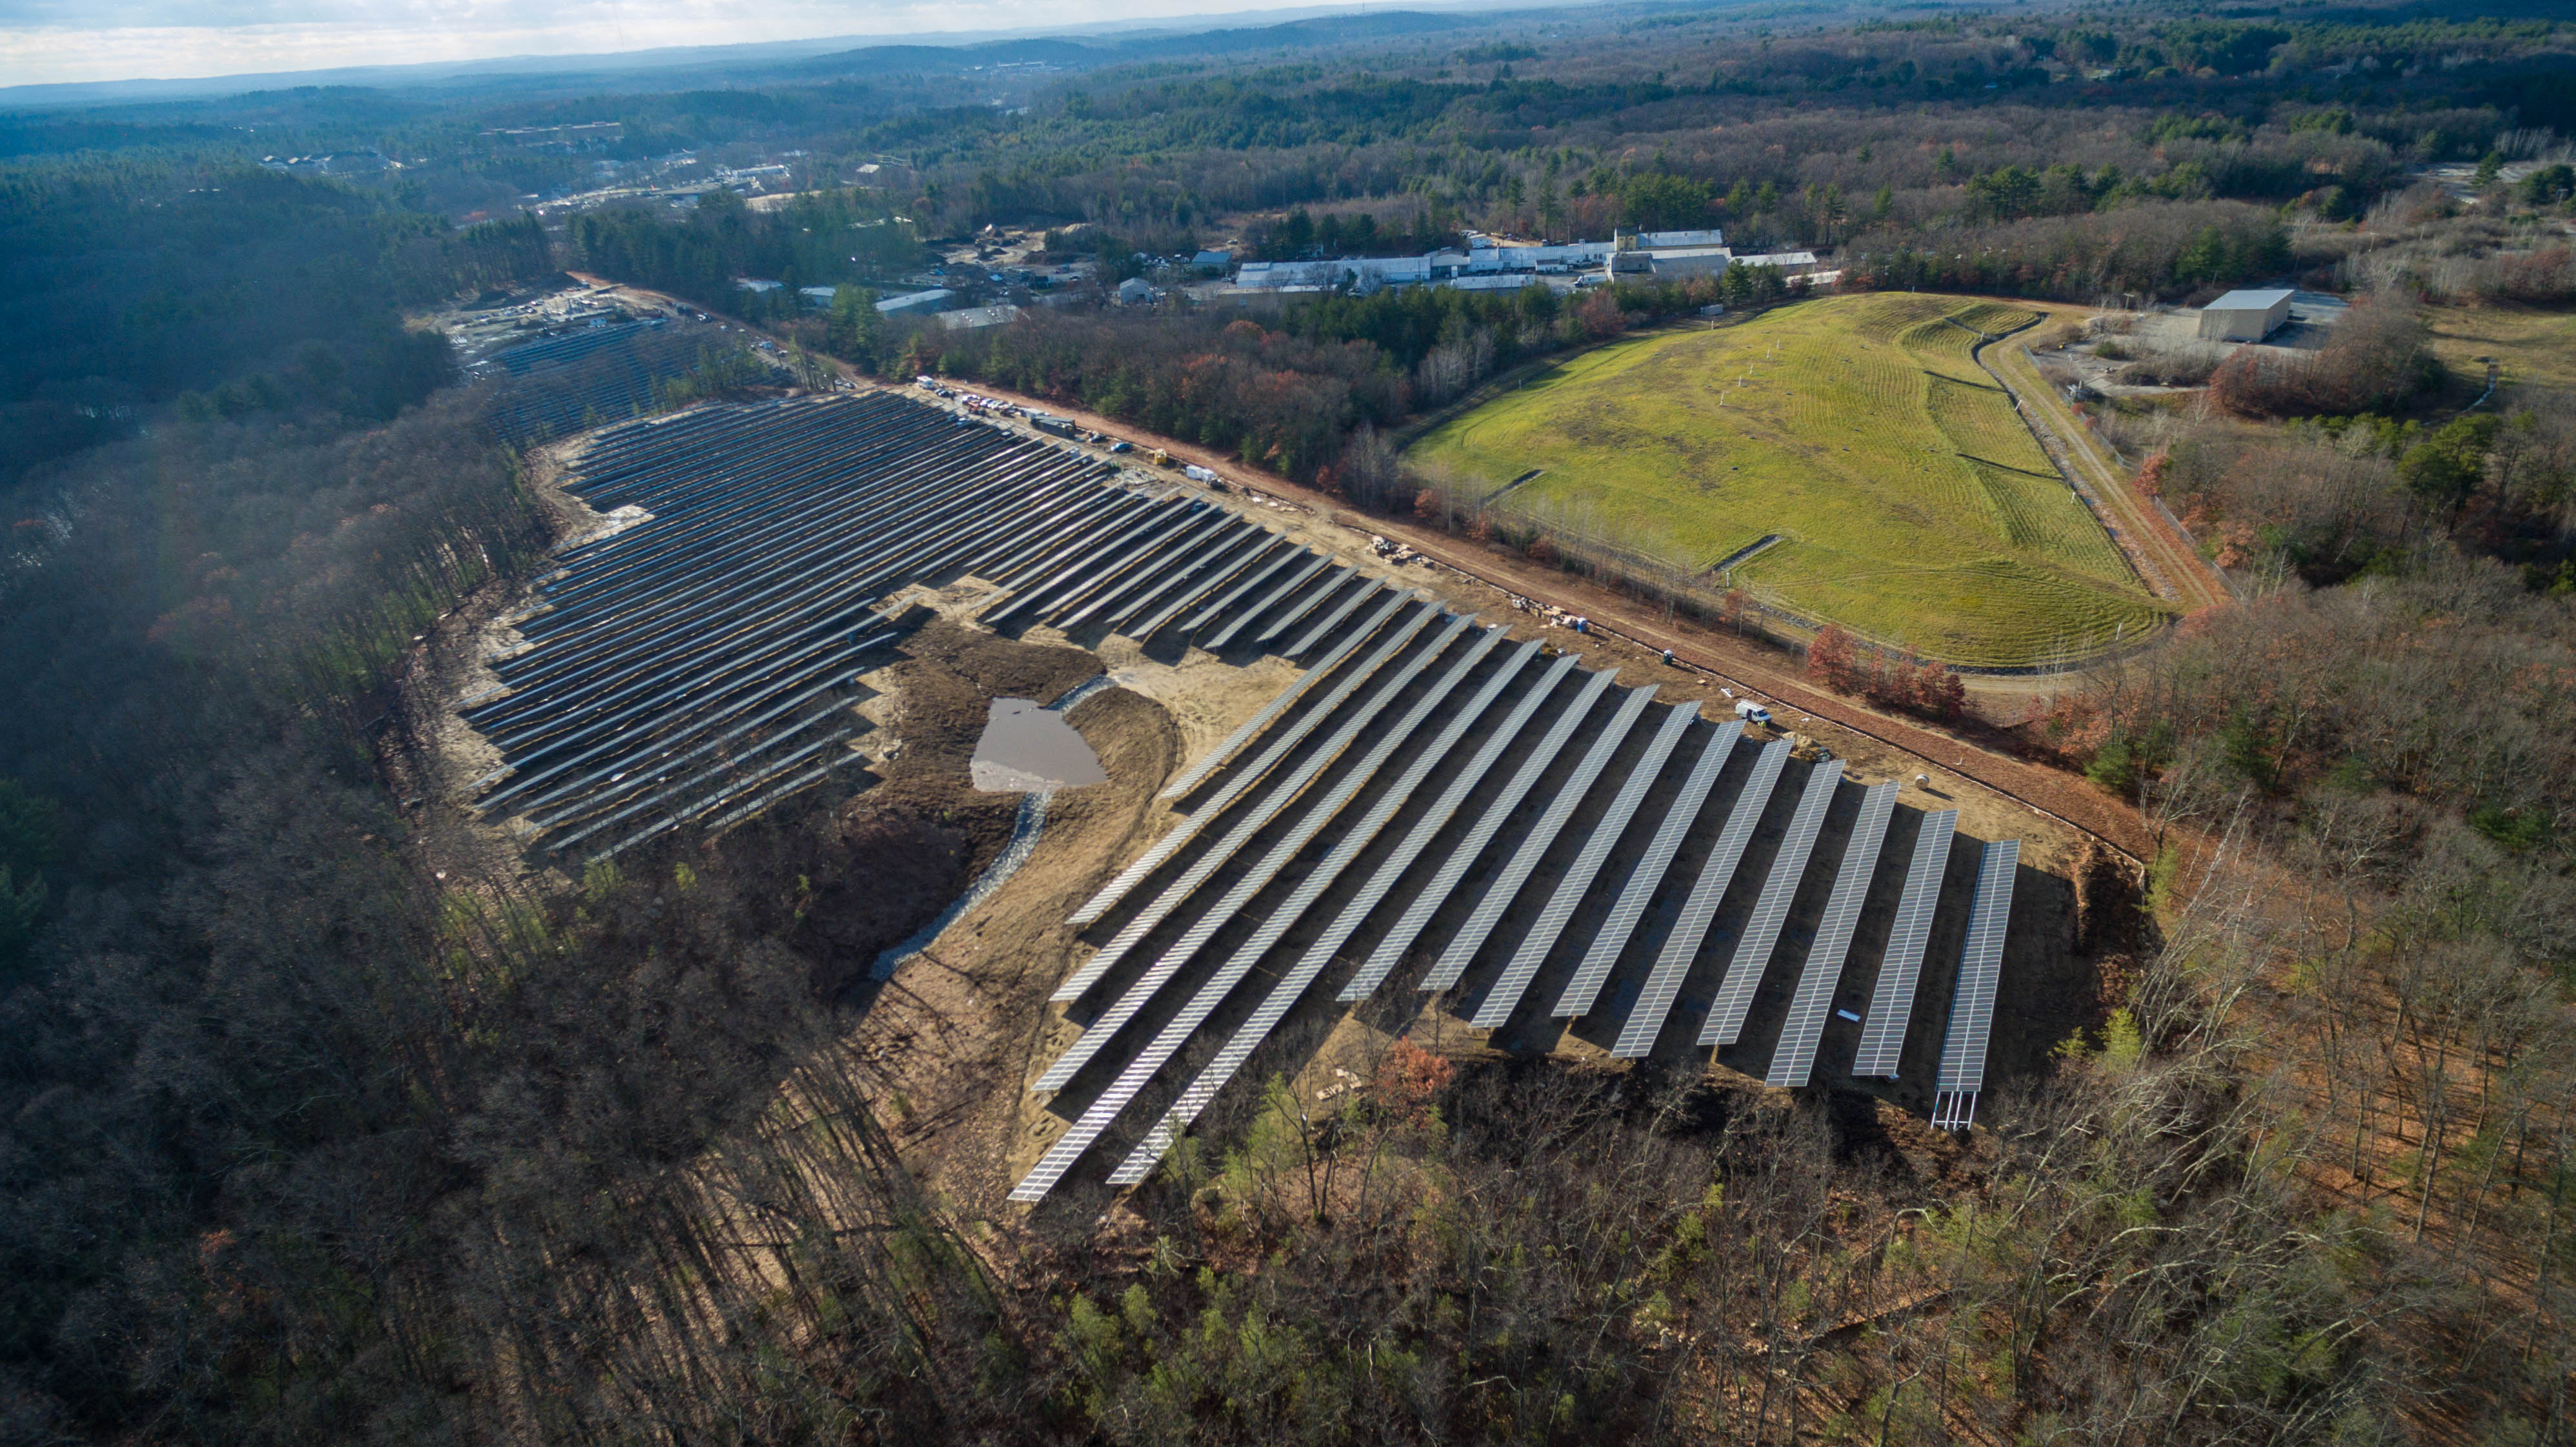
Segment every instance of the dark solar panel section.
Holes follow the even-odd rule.
[[[1565,875],[1555,883],[1543,907],[1472,1018],[1477,1028],[1498,1029],[1506,1022],[1548,956],[1558,936],[1584,898],[1592,877],[1626,828],[1627,822],[1678,740],[1697,717],[1697,706],[1686,704],[1669,709],[1664,723],[1629,770],[1627,780],[1594,826]],[[1621,725],[1596,742],[1593,758],[1605,762],[1628,732],[1628,710],[1623,710]],[[1570,783],[1558,802],[1588,794],[1600,771],[1588,762],[1580,791]],[[1643,708],[1632,696],[1631,708]]]
[[[1500,791],[1486,803],[1481,816],[1417,898],[1371,954],[1362,971],[1381,979],[1407,951],[1484,851],[1527,793],[1539,782],[1614,678],[1613,672],[1592,674],[1526,761]],[[1446,988],[1446,984],[1425,980],[1424,988]]]
[[[1962,962],[1936,1080],[1933,1122],[1937,1127],[1963,1129],[1973,1125],[1983,1079],[2014,888],[2020,840],[2002,840],[1985,846],[1972,904]]]
[[[1841,776],[1842,762],[1828,759],[1814,766],[1742,935],[1738,938],[1716,999],[1698,1042],[1703,1045],[1731,1046],[1737,1041],[1745,1018],[1768,964]]]
[[[1059,516],[1115,495],[1100,486],[1101,464],[987,427],[957,428],[947,413],[879,394],[700,410],[601,432],[580,455],[567,488],[599,509],[637,509],[648,517],[565,548],[532,605],[511,619],[526,646],[493,664],[501,686],[467,702],[461,715],[501,753],[502,765],[477,784],[479,809],[518,820],[541,848],[603,858],[688,824],[723,828],[856,761],[848,691],[859,673],[882,664],[895,632],[874,601],[919,577],[978,562]]]
[[[1883,958],[1853,1069],[1853,1075],[1894,1079],[1898,1072],[1914,1000],[1957,817],[1957,810],[1942,810],[1924,815]]]
[[[1258,1008],[1166,1111],[1159,1122],[1111,1175],[1111,1184],[1132,1184],[1146,1178],[1179,1129],[1197,1116],[1285,1016],[1347,939],[1349,930],[1337,921],[1274,986]],[[1474,700],[1454,716],[1449,726],[1325,861],[1290,901],[1286,911],[1300,916],[1366,848],[1450,753],[1473,722],[1488,709],[1507,683],[1519,674],[1538,645],[1533,641],[1504,663]],[[1264,930],[1272,944],[1286,928],[1265,923]],[[1353,906],[1362,917],[1375,904]]]
[[[1893,780],[1868,787],[1846,848],[1767,1072],[1766,1085],[1802,1089],[1811,1079],[1813,1060],[1830,1012],[1843,965],[1866,897],[1899,787]]]
[[[1418,766],[1399,781],[1386,800],[1323,861],[1199,989],[1185,1007],[1141,1050],[1014,1190],[1013,1199],[1038,1200],[1205,1023],[1222,1002],[1327,888],[1417,782],[1423,770]],[[1275,846],[1263,864],[1230,891],[1209,917],[1225,923],[1303,849],[1447,701],[1501,638],[1497,629],[1475,635],[1430,690],[1398,721],[1384,729],[1368,755]],[[1106,1015],[1084,1038],[1106,1038],[1134,1013]],[[1460,620],[1427,651],[1424,659],[1444,651],[1469,620]],[[1194,945],[1213,935],[1218,926],[1202,923],[1205,934],[1193,929]],[[1445,752],[1446,737],[1430,753]]]
[[[1232,774],[1224,786],[1092,897],[1067,922],[1081,926],[1097,920],[1265,775],[1350,696],[1432,616],[1420,609],[1394,632],[1380,638],[1378,633],[1412,594],[1391,599],[1331,658],[1311,672],[1309,678],[1326,672],[1363,641],[1377,638],[1380,644],[1327,695],[1280,734],[1250,764]],[[1057,1000],[1075,998],[1060,991]],[[1291,692],[1305,688],[1304,679]]]
[[[506,441],[523,447],[644,414],[655,406],[661,384],[700,368],[710,345],[704,335],[654,323],[631,323],[585,330],[503,351],[487,359],[486,372],[504,379],[491,411],[491,425]],[[774,370],[770,364],[731,340],[720,350],[728,357],[749,361],[763,376]]]
[[[1454,776],[1436,803],[1417,819],[1398,847],[1327,933],[1335,949],[1355,931],[1480,786],[1495,764],[1518,738],[1579,660],[1564,654],[1514,708],[1463,769]],[[1380,986],[1396,962],[1395,955],[1373,956],[1336,997],[1345,1002],[1360,1000]]]
[[[1790,751],[1787,741],[1773,741],[1762,748],[1746,783],[1670,934],[1611,1053],[1616,1058],[1642,1058],[1649,1054],[1676,1000]]]

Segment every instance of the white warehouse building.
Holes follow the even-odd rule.
[[[2200,310],[2197,336],[2204,340],[2233,341],[2259,341],[2288,322],[2292,290],[2231,290]]]

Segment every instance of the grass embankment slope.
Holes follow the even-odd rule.
[[[1772,533],[1785,539],[1733,570],[1734,582],[1781,606],[1955,663],[2009,667],[2097,649],[2149,629],[2169,613],[2140,584],[2109,536],[2060,478],[2002,391],[1972,356],[1979,333],[2000,333],[2036,319],[2034,310],[1958,297],[1884,294],[1824,298],[1777,308],[1731,326],[1642,337],[1590,351],[1427,433],[1411,450],[1414,461],[1498,488],[1534,469],[1544,469],[1498,505],[1564,523],[1689,572],[1703,571]]]

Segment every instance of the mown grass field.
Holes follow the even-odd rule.
[[[2509,306],[2465,307],[2427,306],[2424,314],[2437,355],[2471,391],[2483,386],[2487,369],[2477,357],[2492,357],[2501,363],[2507,383],[2576,390],[2576,313]]]
[[[1786,539],[1734,570],[1734,581],[1779,604],[1954,663],[2006,667],[2099,648],[2154,626],[2168,611],[2144,590],[2100,525],[2061,480],[2003,392],[1973,359],[1978,332],[2001,333],[2034,319],[2035,311],[1965,297],[1883,294],[1823,298],[1774,309],[1732,326],[1643,337],[1587,352],[1423,436],[1408,454],[1418,464],[1497,490],[1534,469],[1544,469],[1498,505],[1551,519],[1696,573],[1773,533]]]

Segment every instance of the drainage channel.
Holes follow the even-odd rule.
[[[870,974],[873,981],[889,980],[899,966],[929,946],[945,929],[1007,882],[1025,864],[1043,837],[1047,809],[1055,791],[1043,790],[1025,793],[1005,848],[959,898],[933,920],[900,943],[880,953]],[[1087,680],[1047,706],[1047,712],[1063,714],[1097,692],[1116,685],[1112,675],[1104,673]]]

